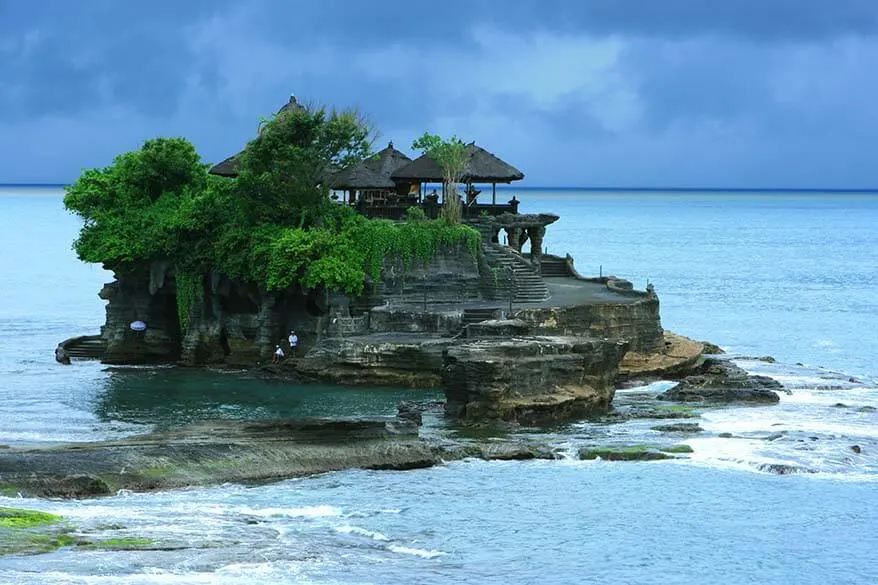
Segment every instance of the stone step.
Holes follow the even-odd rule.
[[[67,355],[72,358],[102,358],[106,352],[106,342],[101,338],[97,336],[92,336],[68,340],[64,344]]]
[[[490,243],[482,246],[486,261],[494,269],[508,274],[499,274],[493,288],[495,298],[507,298],[511,288],[513,292],[513,302],[534,302],[546,300],[550,297],[548,289],[537,270],[522,259],[502,245]],[[510,269],[512,273],[512,283],[509,282],[508,275]]]
[[[564,260],[556,259],[543,259],[540,266],[541,275],[545,277],[556,277],[571,276],[569,268],[567,264]]]
[[[463,312],[463,319],[462,319],[464,326],[474,323],[482,322],[496,318],[502,311],[498,308],[478,308],[476,309],[465,309]]]

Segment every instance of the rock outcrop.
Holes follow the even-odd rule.
[[[257,421],[205,421],[172,431],[156,432],[117,441],[61,445],[38,449],[0,449],[0,487],[4,493],[19,493],[26,497],[50,497],[79,498],[108,495],[122,489],[140,491],[212,485],[230,482],[243,483],[274,481],[345,469],[406,470],[427,467],[473,456],[489,460],[555,459],[554,451],[549,446],[514,440],[483,443],[440,441],[431,442],[420,438],[415,405],[402,408],[399,417]]]
[[[675,379],[693,372],[698,368],[703,358],[704,344],[670,332],[666,330],[663,334],[663,345],[659,351],[647,352],[629,351],[625,356],[620,366],[619,377],[616,383],[626,386],[637,386],[661,379]]]
[[[176,301],[176,289],[173,278],[168,278],[166,263],[154,263],[154,265],[127,272],[116,272],[116,280],[105,285],[99,294],[100,298],[109,301],[106,308],[106,322],[102,330],[102,336],[106,343],[106,352],[102,361],[111,364],[135,364],[168,363],[179,359],[181,338]],[[145,330],[133,330],[130,325],[138,320],[146,325]]]
[[[526,323],[535,335],[600,337],[624,340],[628,341],[630,350],[634,352],[649,353],[662,352],[664,347],[663,330],[661,326],[658,297],[645,296],[630,302],[619,303],[609,302],[597,302],[555,307],[521,308],[514,311],[514,318]]]
[[[685,402],[702,402],[725,403],[734,402],[757,403],[775,403],[780,400],[776,390],[783,390],[783,385],[770,377],[751,375],[731,362],[709,358],[697,369],[696,373],[687,376],[675,387],[659,395],[658,399]]]
[[[488,339],[472,341],[448,348],[442,374],[446,397],[446,413],[462,420],[512,420],[526,423],[570,419],[605,410],[609,407],[614,393],[613,382],[621,359],[627,348],[626,342],[603,339],[595,340],[571,337],[532,337],[534,338]]]
[[[296,364],[297,371],[303,375],[328,382],[351,385],[388,386],[399,386],[415,388],[435,388],[441,385],[440,373],[443,365],[443,352],[452,342],[451,338],[432,336],[388,333],[368,336],[326,339],[311,350]]]

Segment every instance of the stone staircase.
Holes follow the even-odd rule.
[[[465,309],[463,312],[462,324],[464,328],[473,323],[478,323],[489,320],[496,319],[502,316],[502,310],[499,308],[478,308],[474,309]]]
[[[568,277],[572,275],[565,259],[557,256],[543,256],[541,262],[541,275],[544,277]]]
[[[68,356],[72,358],[77,358],[100,359],[105,355],[107,345],[105,340],[99,335],[87,336],[73,338],[62,343],[62,345],[66,351]]]
[[[514,288],[513,302],[536,302],[547,300],[550,296],[548,289],[542,278],[524,258],[511,251],[507,247],[494,243],[483,243],[482,248],[487,264],[496,275],[495,294],[497,300],[508,299],[510,283]],[[511,284],[508,276],[510,268],[513,276]]]

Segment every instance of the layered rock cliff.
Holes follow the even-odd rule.
[[[113,364],[137,364],[174,362],[179,358],[181,336],[176,306],[176,290],[173,279],[166,278],[166,267],[159,264],[152,267],[144,267],[139,270],[115,273],[116,280],[105,285],[98,295],[109,302],[106,307],[106,322],[102,329],[102,336],[106,342],[106,351],[103,362]],[[134,331],[130,325],[138,320],[148,325],[144,331]]]
[[[465,420],[495,419],[534,422],[580,417],[607,409],[614,395],[614,381],[622,357],[627,349],[627,342],[606,339],[586,339],[574,337],[534,337],[503,339],[481,339],[448,348],[442,374],[446,397],[446,413]]]
[[[123,273],[101,293],[109,302],[103,336],[107,344],[107,363],[176,362],[189,365],[226,364],[246,367],[269,363],[278,344],[290,355],[286,337],[294,329],[299,337],[298,354],[281,368],[312,378],[334,383],[376,386],[445,387],[449,415],[467,420],[493,419],[535,421],[567,419],[607,408],[613,396],[613,384],[625,351],[649,354],[665,351],[656,294],[613,288],[609,282],[573,278],[558,285],[557,298],[517,304],[514,308],[498,307],[491,286],[491,271],[483,257],[464,250],[447,250],[425,265],[404,267],[399,261],[386,260],[379,282],[367,282],[366,291],[360,298],[297,287],[274,294],[211,272],[199,282],[182,332],[179,324],[176,274],[163,263]],[[135,332],[129,325],[142,320],[147,329]]]

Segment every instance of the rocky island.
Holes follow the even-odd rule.
[[[55,353],[60,362],[88,356],[110,364],[172,364],[250,368],[267,375],[340,384],[444,389],[443,416],[459,424],[547,424],[609,413],[617,385],[683,378],[682,388],[661,398],[677,401],[777,401],[773,386],[721,360],[705,360],[705,345],[662,330],[659,298],[651,286],[640,292],[622,277],[579,275],[571,258],[543,254],[545,239],[558,215],[519,213],[517,198],[497,204],[496,184],[523,179],[521,172],[475,144],[425,134],[414,146],[424,153],[413,161],[392,145],[371,155],[370,130],[354,113],[302,107],[293,97],[242,151],[208,170],[185,139],[155,139],[103,169],[88,171],[69,189],[64,203],[86,222],[74,247],[82,260],[103,263],[116,277],[99,294],[108,303],[101,335],[66,340]],[[374,419],[231,423],[206,422],[173,432],[155,433],[124,441],[33,450],[0,450],[0,483],[4,489],[59,496],[101,495],[120,488],[149,489],[225,481],[262,481],[349,467],[408,469],[462,457],[507,458],[556,457],[548,446],[512,440],[493,444],[432,442],[418,436],[422,408],[404,407],[396,419]],[[480,201],[475,184],[492,186],[491,203]],[[442,194],[426,192],[428,183],[442,183]],[[286,337],[294,330],[298,342],[291,348]],[[662,458],[651,448],[643,458]]]

